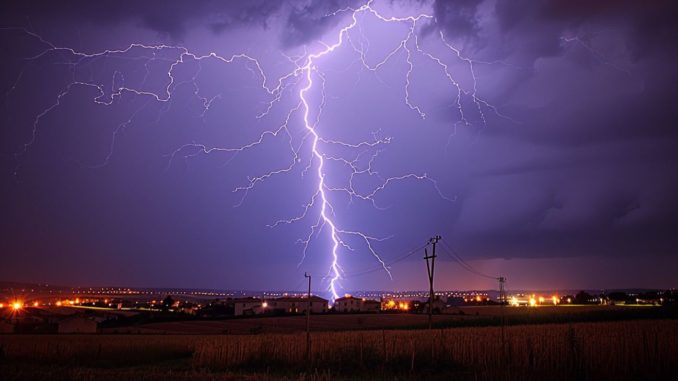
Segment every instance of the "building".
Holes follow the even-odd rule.
[[[57,331],[59,333],[98,333],[98,322],[94,318],[81,315],[74,315],[65,318],[59,321]]]
[[[356,298],[350,295],[346,295],[345,297],[339,298],[335,300],[334,309],[335,311],[344,313],[353,312],[376,312],[380,311],[381,307],[381,302],[374,300],[369,300],[362,298]]]
[[[432,305],[432,312],[438,314],[446,310],[447,304],[441,300],[441,298],[435,295]],[[417,305],[417,311],[424,313],[428,313],[429,307],[429,301],[427,300]]]
[[[415,305],[416,305],[417,301],[402,300],[388,299],[382,299],[381,304],[381,310],[386,311],[411,311]]]
[[[457,296],[452,296],[447,298],[447,305],[450,306],[463,306],[466,301],[463,297]]]
[[[379,312],[381,309],[381,302],[376,300],[372,300],[366,299],[368,300],[364,300],[362,307],[364,312]]]
[[[309,300],[307,297],[284,297],[272,300],[267,302],[267,309],[274,310],[282,311],[286,313],[305,313],[308,308]],[[326,313],[328,310],[328,300],[313,295],[310,297],[311,307],[311,313],[317,314],[320,313]]]
[[[266,309],[266,303],[261,300],[261,299],[249,297],[245,298],[233,299],[232,301],[234,309],[234,315],[236,316],[255,315],[264,313]]]

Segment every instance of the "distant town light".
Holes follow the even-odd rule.
[[[262,305],[263,308],[267,308],[268,307],[268,303],[267,302],[263,302]]]
[[[4,304],[2,303],[0,303],[0,309],[3,308],[4,308]]]
[[[39,304],[37,301],[33,303],[34,308],[35,307],[38,307],[39,305]]]
[[[533,297],[532,296],[529,300],[529,305],[532,307],[536,306],[537,302],[535,298]]]
[[[553,295],[555,296],[552,296],[552,301],[554,305],[557,305],[558,304],[558,300],[559,300],[557,296]]]
[[[57,301],[56,304],[56,306],[61,306],[62,304],[62,302],[61,301]]]
[[[23,305],[20,301],[16,301],[12,304],[12,308],[15,312],[16,311],[20,310],[23,306]]]

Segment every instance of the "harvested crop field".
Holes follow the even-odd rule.
[[[394,379],[494,379],[519,380],[537,377],[544,379],[676,379],[678,372],[673,364],[678,356],[678,322],[674,320],[645,320],[638,321],[511,326],[506,328],[496,327],[477,327],[425,330],[396,331],[392,330],[314,333],[311,337],[311,349],[307,354],[305,334],[275,334],[204,336],[200,335],[45,335],[41,336],[15,335],[0,336],[2,380],[63,379],[87,380],[141,378],[149,380],[212,379],[363,379],[372,378]]]

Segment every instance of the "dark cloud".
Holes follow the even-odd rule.
[[[237,26],[249,26],[266,27],[270,21],[280,21],[286,26],[280,40],[284,47],[296,46],[320,37],[325,30],[338,22],[341,17],[330,17],[328,13],[360,3],[356,0],[309,1],[299,0],[289,1],[243,0],[221,1],[215,0],[193,1],[169,1],[157,0],[141,1],[123,0],[119,1],[111,0],[98,1],[76,0],[65,2],[58,2],[39,0],[30,0],[22,2],[5,2],[1,7],[3,15],[0,19],[4,25],[19,26],[28,26],[33,23],[52,23],[57,22],[62,25],[66,22],[77,25],[81,23],[92,23],[110,25],[129,23],[148,28],[175,41],[181,41],[190,29],[203,26],[219,34]]]
[[[138,1],[128,0],[112,1],[108,0],[100,1],[74,0],[65,2],[31,0],[19,2],[7,2],[2,5],[3,23],[7,25],[16,24],[23,26],[31,22],[84,23],[102,23],[106,25],[115,25],[121,23],[136,23],[180,41],[189,28],[197,26],[208,27],[216,31],[222,31],[229,27],[245,24],[265,25],[269,17],[276,13],[284,3],[264,0],[202,1],[164,1],[160,0]]]
[[[443,202],[433,190],[409,183],[388,189],[378,201],[392,207],[384,211],[359,211],[359,202],[335,210],[339,218],[397,238],[382,244],[387,256],[438,231],[470,258],[628,257],[641,259],[647,255],[675,258],[678,245],[678,171],[678,109],[671,104],[678,96],[676,2],[600,1],[456,0],[431,3],[442,32],[469,57],[498,63],[474,65],[478,95],[497,107],[509,120],[480,105],[488,121],[483,125],[469,94],[462,101],[473,125],[456,124],[456,135],[449,137],[450,127],[460,120],[452,95],[434,89],[445,80],[431,62],[414,53],[410,92],[432,118],[422,121],[403,103],[405,56],[398,55],[375,76],[355,65],[355,52],[348,49],[326,63],[327,106],[322,117],[322,133],[359,142],[376,129],[395,139],[374,162],[381,175],[414,169],[431,174],[456,202]],[[21,253],[0,271],[0,277],[23,266],[23,261],[45,263],[35,274],[48,274],[50,265],[64,269],[82,264],[130,272],[119,279],[169,284],[187,267],[197,269],[183,278],[188,283],[212,279],[211,285],[247,286],[252,274],[266,273],[267,286],[281,276],[277,266],[296,261],[294,240],[309,233],[300,227],[266,228],[273,218],[297,215],[311,189],[309,176],[272,177],[269,187],[257,187],[242,208],[232,208],[240,195],[231,191],[244,180],[288,159],[275,149],[232,157],[221,154],[201,155],[167,164],[168,153],[189,141],[231,146],[250,141],[283,114],[254,119],[265,100],[252,66],[204,63],[197,81],[204,99],[197,98],[191,77],[199,68],[193,61],[178,68],[174,100],[166,105],[126,93],[107,108],[92,102],[94,89],[77,88],[40,120],[37,139],[27,154],[14,155],[30,137],[36,115],[49,106],[74,75],[102,82],[107,93],[112,81],[162,90],[167,84],[167,53],[146,67],[143,60],[102,57],[74,69],[61,63],[70,59],[64,51],[27,64],[22,58],[43,50],[45,45],[19,31],[1,31],[6,67],[0,77],[4,98],[0,136],[2,180],[0,252]],[[327,15],[359,1],[121,1],[22,2],[2,3],[0,23],[45,30],[47,39],[66,28],[79,28],[92,47],[110,48],[138,38],[134,33],[107,36],[112,27],[131,26],[210,49],[231,44],[233,52],[252,48],[252,35],[273,41],[259,50],[268,71],[292,66],[278,51],[311,43],[346,20],[347,14]],[[368,20],[363,41],[377,59],[381,41],[397,41],[397,36],[384,35]],[[134,115],[133,122],[118,135],[110,164],[94,170],[85,164],[101,162],[109,151],[114,129]],[[455,61],[453,53],[445,58],[466,89],[471,89],[467,63]],[[309,260],[322,262],[323,248],[315,247]],[[434,93],[441,110],[422,100]],[[426,47],[433,45],[434,32],[421,37]],[[206,98],[215,101],[208,113],[202,110]],[[20,176],[10,176],[20,161]]]
[[[456,38],[467,38],[476,37],[480,29],[477,18],[477,14],[478,6],[483,2],[476,0],[458,0],[454,1],[436,1],[433,7],[437,22],[441,25],[444,25],[447,32]]]
[[[287,47],[301,45],[312,41],[320,37],[322,33],[332,26],[336,25],[341,19],[341,17],[329,15],[333,12],[349,7],[353,7],[361,2],[358,0],[332,0],[330,1],[322,1],[302,2],[298,4],[293,3],[292,9],[287,18],[285,35],[283,37],[283,44]]]

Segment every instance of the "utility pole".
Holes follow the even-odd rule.
[[[502,344],[502,348],[505,355],[505,314],[504,307],[505,309],[506,299],[505,286],[506,278],[502,276],[498,278],[499,284],[499,297],[501,313],[501,328]]]
[[[437,235],[429,239],[429,244],[432,244],[432,255],[428,256],[428,252],[425,248],[425,255],[424,259],[426,260],[429,283],[430,287],[429,294],[429,302],[428,315],[429,313],[428,326],[429,330],[433,329],[432,328],[432,316],[433,312],[434,292],[434,287],[433,283],[434,279],[434,269],[436,254],[436,245],[440,239],[442,239],[441,235]]]
[[[310,313],[312,305],[311,298],[311,275],[307,273],[303,274],[308,280],[308,286],[307,301],[308,303],[306,313],[306,325],[307,357],[307,361],[310,361],[311,348],[310,327]]]
[[[506,279],[506,278],[502,276],[496,279],[499,281],[499,287],[500,285],[499,292],[499,299],[502,305],[504,305],[506,301],[505,286],[504,287]]]

